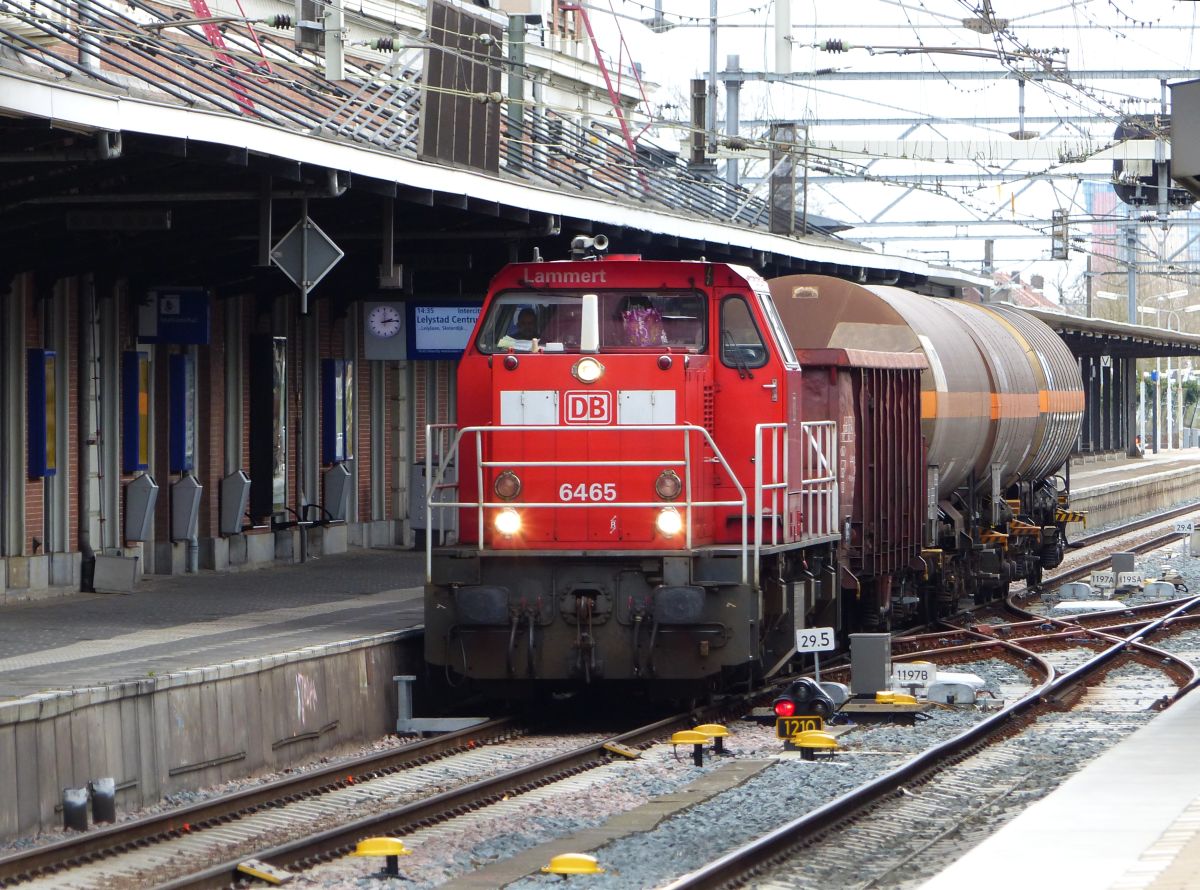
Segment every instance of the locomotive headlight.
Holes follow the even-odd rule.
[[[513,471],[503,471],[496,479],[494,485],[494,490],[498,497],[504,500],[511,500],[517,497],[520,493],[522,488],[522,484],[518,476]]]
[[[673,500],[679,496],[682,488],[682,482],[677,474],[672,470],[664,470],[659,476],[655,483],[655,490],[659,497],[665,500]]]
[[[599,360],[591,357],[585,357],[578,360],[572,368],[572,373],[581,383],[590,384],[595,382],[600,379],[604,372],[604,367]]]
[[[521,527],[521,519],[519,513],[515,510],[511,508],[505,508],[498,513],[494,520],[495,529],[500,533],[510,537],[518,532]]]
[[[672,507],[668,507],[660,512],[657,517],[655,522],[657,530],[665,537],[671,537],[677,534],[681,531],[683,524],[682,518],[678,511]]]

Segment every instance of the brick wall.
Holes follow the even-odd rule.
[[[396,363],[390,361],[383,364],[383,415],[375,420],[381,427],[384,444],[382,451],[384,460],[382,489],[384,502],[381,506],[381,516],[385,518],[396,518],[392,494],[395,484],[395,455],[393,430],[397,418],[398,404],[396,400],[397,379]]]
[[[296,510],[299,506],[299,460],[303,452],[303,432],[301,420],[304,367],[303,347],[298,315],[289,313],[287,329],[287,364],[286,375],[287,423],[286,486],[285,504]],[[288,515],[288,522],[297,517]]]
[[[385,424],[385,417],[374,417],[372,413],[372,384],[369,363],[363,358],[361,341],[358,355],[347,357],[354,358],[355,384],[356,392],[355,417],[356,458],[358,473],[358,520],[369,521],[373,515],[372,508],[371,475],[372,469],[371,438],[371,428],[374,423]]]
[[[456,363],[451,361],[418,361],[411,364],[414,383],[413,418],[414,430],[414,461],[423,462],[426,455],[425,424],[443,424],[451,422],[451,396],[453,377],[456,372]],[[432,389],[434,403],[430,405],[429,394]]]
[[[242,415],[241,431],[242,435],[241,450],[242,458],[240,468],[249,473],[250,429],[250,385],[248,343],[248,334],[257,333],[255,301],[250,298],[244,298],[241,302],[241,323],[239,327],[239,334],[241,339],[242,365],[241,387],[242,391],[241,405]]]
[[[77,277],[64,282],[64,302],[66,307],[65,330],[65,356],[60,353],[57,361],[66,363],[67,386],[65,392],[59,394],[59,399],[66,399],[65,410],[66,419],[64,450],[59,456],[59,467],[70,467],[66,483],[70,486],[65,499],[67,512],[66,523],[67,536],[66,549],[73,552],[79,549],[79,522],[83,482],[81,464],[79,457],[82,451],[79,426],[79,356],[82,351],[80,340],[79,307],[81,284]]]
[[[219,532],[219,485],[224,471],[225,391],[225,349],[224,322],[229,303],[214,300],[211,309],[211,329],[213,333],[211,345],[198,348],[196,375],[197,387],[197,415],[195,473],[199,482],[204,486],[198,522],[198,534],[200,538],[217,536]]]
[[[126,406],[121,384],[122,380],[124,353],[137,348],[135,330],[136,319],[131,318],[130,293],[127,281],[114,287],[113,305],[117,315],[117,353],[115,365],[117,376],[113,390],[118,400],[117,429],[107,431],[105,438],[105,447],[115,447],[117,451],[117,464],[120,474],[120,514],[116,517],[106,517],[108,522],[116,522],[120,532],[119,539],[124,542],[126,509],[124,493],[128,484],[138,473],[124,471],[124,420],[127,410],[135,410],[133,405]],[[160,490],[156,505],[156,529],[158,518],[168,508],[165,490]],[[153,457],[154,440],[149,445]],[[151,372],[155,373],[153,366]]]
[[[76,522],[72,523],[70,530],[72,549],[77,549],[81,529],[95,529],[97,533],[90,536],[90,546],[99,549],[102,540],[98,523],[99,503],[91,502],[89,515],[84,514],[85,504],[89,495],[85,495],[85,488],[98,495],[94,465],[89,476],[85,471],[84,451],[90,451],[92,460],[98,460],[98,451],[95,447],[98,438],[97,399],[93,379],[96,369],[95,356],[92,350],[96,343],[97,333],[94,327],[84,320],[90,316],[96,282],[85,278],[80,281],[69,315],[71,322],[70,348],[71,374],[69,389],[72,394],[70,423],[74,436],[75,447],[71,455],[75,474],[71,482]],[[84,356],[92,355],[92,360],[85,363]]]
[[[413,458],[415,462],[423,462],[426,457],[425,425],[429,423],[427,398],[429,377],[431,366],[430,362],[420,361],[411,362],[411,370],[414,388],[413,411],[414,437],[414,451]]]

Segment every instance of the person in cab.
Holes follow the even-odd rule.
[[[515,325],[511,332],[501,337],[497,342],[497,348],[529,352],[535,350],[539,332],[537,315],[534,309],[524,306],[517,314]]]

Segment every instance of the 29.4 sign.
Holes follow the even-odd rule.
[[[836,639],[833,627],[818,627],[814,628],[797,629],[796,634],[796,652],[816,652],[831,651],[836,648]]]

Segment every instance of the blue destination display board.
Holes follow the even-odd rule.
[[[460,358],[466,346],[481,310],[481,301],[458,300],[454,302],[411,301],[407,304],[409,312],[408,325],[408,354],[410,359],[443,360]]]

